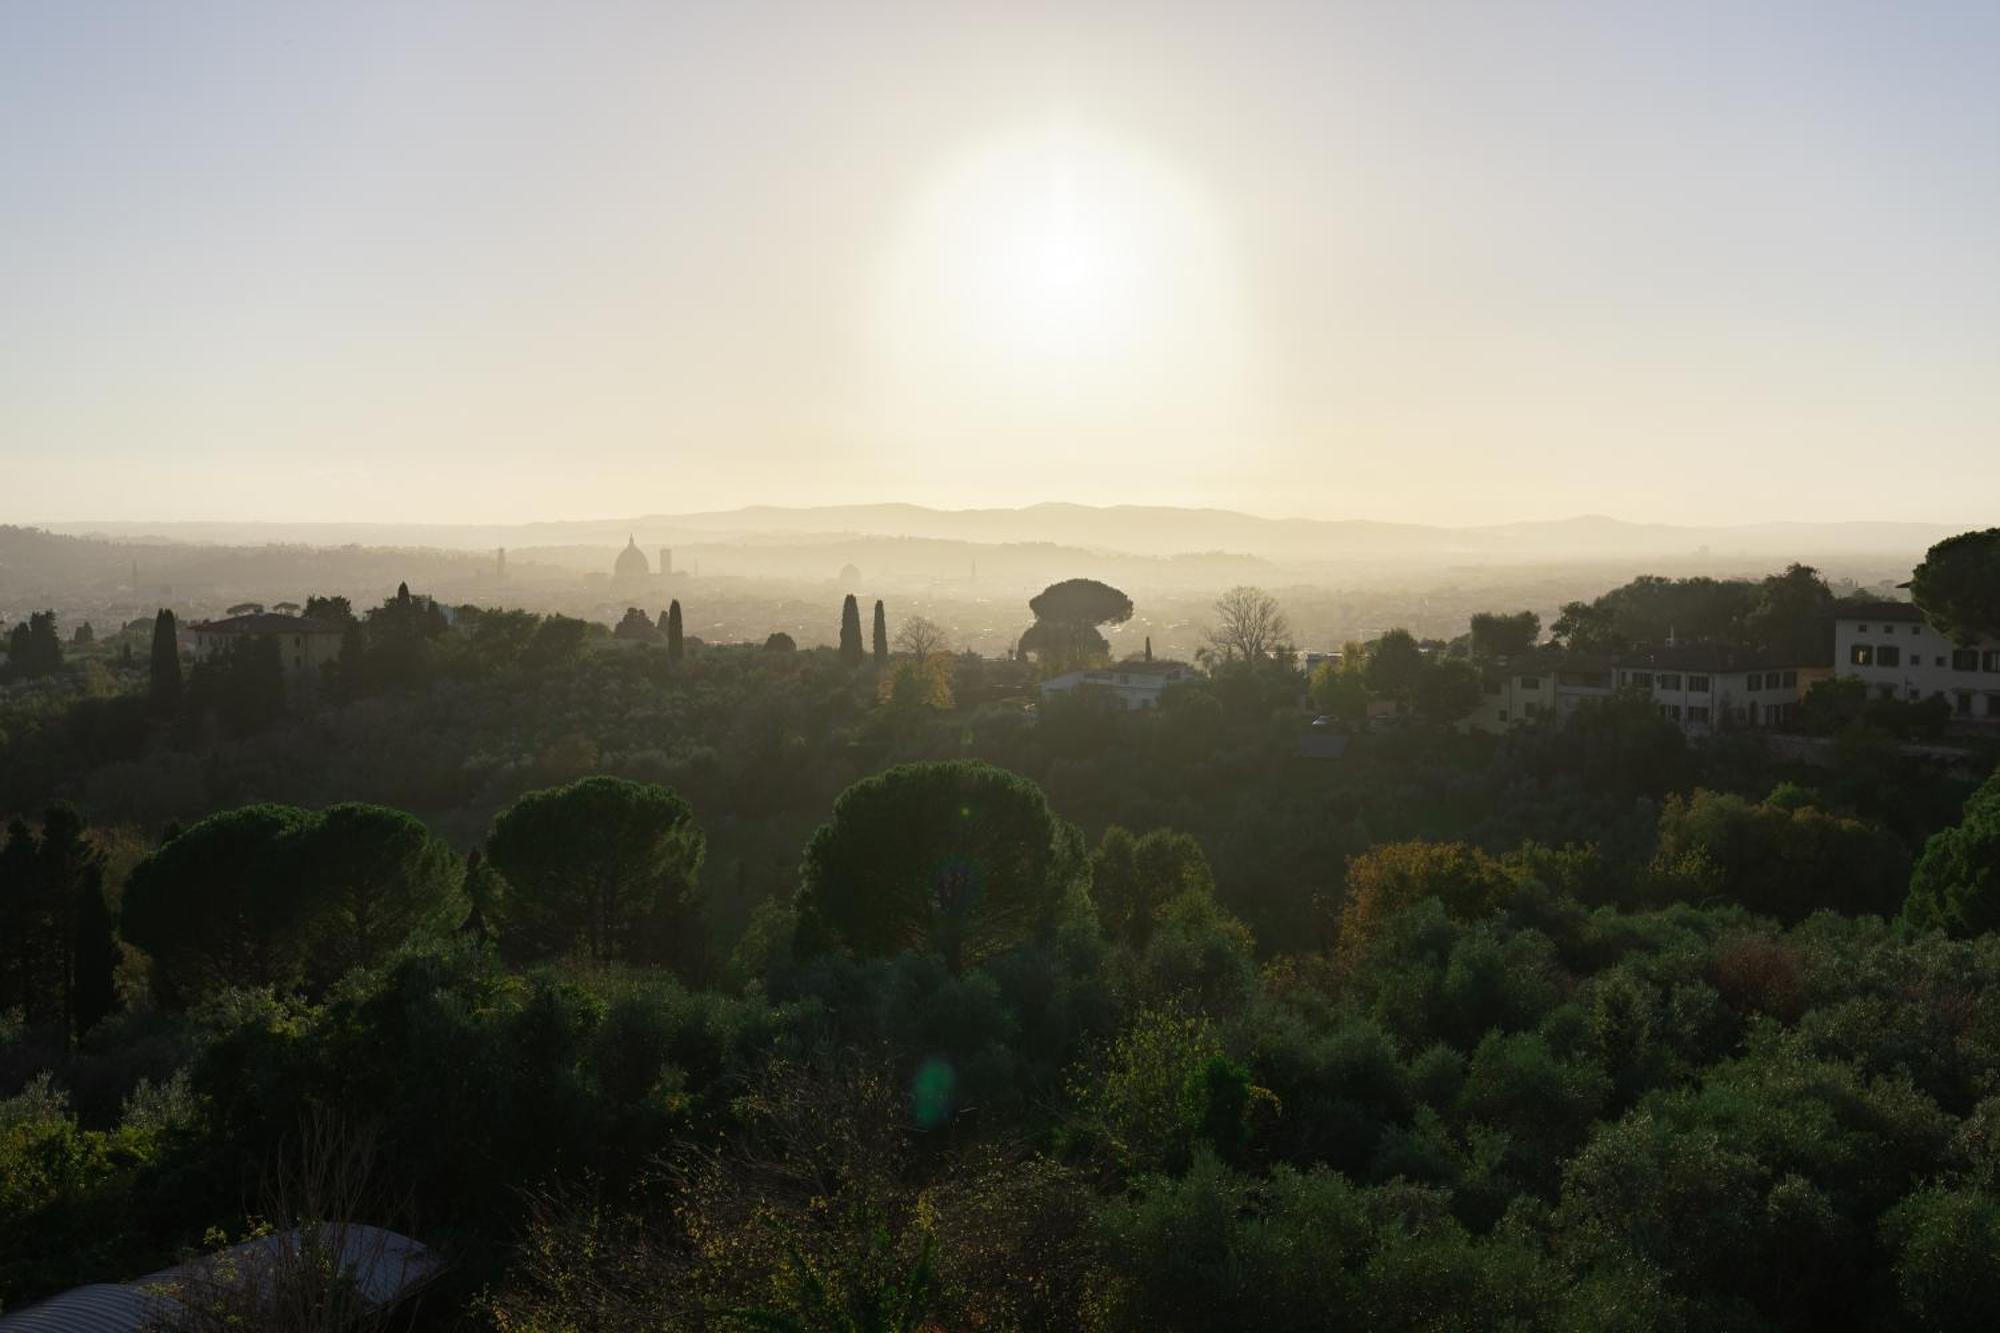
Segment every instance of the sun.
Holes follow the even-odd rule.
[[[1241,362],[1238,301],[1229,250],[1205,193],[1159,156],[1110,136],[1058,126],[997,137],[954,158],[908,205],[887,261],[879,319],[888,413],[899,432],[929,440],[1072,435],[1205,420],[1229,390]]]

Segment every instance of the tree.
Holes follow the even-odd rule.
[[[543,618],[521,654],[522,666],[539,671],[555,671],[574,663],[581,654],[590,626],[583,620],[558,614],[552,614]]]
[[[921,712],[950,710],[955,703],[953,660],[947,653],[933,653],[925,657],[911,657],[898,660],[888,673],[878,678],[878,697],[898,716],[909,718]]]
[[[114,976],[118,954],[104,892],[104,855],[89,837],[85,823],[72,807],[58,804],[45,812],[35,859],[35,877],[45,916],[45,932],[39,944],[52,985],[39,1008],[60,1018],[65,1038],[80,1037],[110,1012],[115,1002]]]
[[[10,632],[8,646],[10,671],[15,675],[26,678],[36,678],[53,674],[61,669],[63,653],[58,630],[56,613],[52,610],[31,613],[27,621],[16,625]]]
[[[0,1012],[30,1008],[28,997],[37,960],[41,906],[36,868],[35,836],[24,820],[15,817],[0,835]]]
[[[1132,601],[1122,591],[1096,580],[1077,578],[1050,585],[1028,603],[1036,621],[1019,641],[1022,653],[1032,654],[1048,674],[1100,660],[1108,654],[1108,645],[1099,630],[1100,625],[1125,623],[1134,612]]]
[[[85,646],[94,643],[95,637],[94,628],[90,622],[84,621],[73,632],[71,641],[74,645]]]
[[[122,937],[149,955],[154,997],[167,1007],[179,1007],[230,986],[268,986],[287,991],[303,982],[308,902],[295,888],[288,840],[311,820],[307,812],[290,806],[256,805],[209,816],[163,844],[134,868],[127,884],[120,919]]]
[[[1422,650],[1408,630],[1396,627],[1369,644],[1364,678],[1373,693],[1407,703],[1411,700],[1427,662]]]
[[[1794,923],[1823,908],[1850,914],[1890,914],[1902,900],[1909,877],[1908,857],[1898,839],[1887,830],[1819,809],[1811,792],[1782,786],[1763,802],[1753,803],[1740,796],[1697,789],[1691,796],[1670,796],[1660,812],[1655,867],[1668,873],[1678,866],[1692,869],[1697,878],[1681,892],[1722,894],[1752,910]]]
[[[896,648],[922,662],[945,649],[947,642],[946,632],[940,625],[920,615],[909,617],[899,630],[895,639]]]
[[[250,806],[212,816],[171,837],[135,868],[128,882],[120,924],[124,937],[150,956],[155,997],[169,1006],[185,1005],[229,986],[325,989],[351,968],[377,964],[412,940],[440,937],[457,926],[465,914],[457,859],[417,819],[380,806],[344,803],[316,813],[281,804]]]
[[[1396,914],[1429,898],[1437,898],[1452,917],[1469,922],[1487,915],[1505,902],[1514,884],[1504,864],[1484,851],[1466,844],[1411,841],[1381,844],[1348,859],[1344,899],[1339,903],[1335,921],[1338,948],[1343,958],[1358,959]]]
[[[285,713],[286,683],[279,638],[270,634],[238,634],[219,652],[196,664],[188,684],[187,696],[196,711],[212,712],[231,736],[247,736],[266,728]]]
[[[936,952],[954,973],[1028,941],[1053,927],[1060,904],[1077,886],[1085,866],[1080,834],[1052,813],[1040,788],[1026,779],[980,762],[952,761],[901,765],[853,784],[836,800],[831,817],[810,839],[801,870],[797,946],[804,955],[838,947],[863,956],[890,956],[906,951]]]
[[[684,654],[683,619],[680,603],[673,599],[666,614],[666,627],[667,655],[671,661],[680,662]]]
[[[353,622],[355,618],[349,598],[343,595],[315,595],[308,595],[301,613],[301,617],[336,624],[345,624]]]
[[[851,593],[846,595],[842,608],[838,645],[839,656],[843,665],[852,668],[858,668],[865,656],[857,598]]]
[[[622,640],[648,642],[658,638],[658,631],[650,617],[637,607],[628,607],[613,632],[614,638]]]
[[[1834,595],[1815,567],[1793,562],[1782,574],[1768,576],[1757,585],[1754,602],[1745,618],[1746,637],[1759,648],[1785,661],[1805,664],[1829,661],[1832,650]]]
[[[496,817],[486,845],[485,860],[505,883],[498,910],[502,947],[521,957],[583,956],[675,964],[691,972],[700,952],[699,874],[707,843],[686,801],[668,788],[604,776],[526,794]]]
[[[160,608],[156,614],[153,632],[149,670],[149,705],[157,716],[170,717],[179,711],[183,691],[183,681],[174,612],[167,608]]]
[[[1475,613],[1470,620],[1471,653],[1474,657],[1488,660],[1515,656],[1530,651],[1540,634],[1540,616],[1530,609],[1510,614],[1483,612]]]
[[[763,650],[768,652],[789,653],[796,651],[796,643],[792,636],[783,631],[775,631],[767,637],[763,645]]]
[[[874,602],[872,636],[872,653],[874,664],[878,670],[887,664],[889,649],[884,603],[879,599]]]
[[[1563,605],[1558,618],[1551,627],[1551,636],[1570,651],[1590,653],[1616,653],[1625,651],[1631,646],[1616,628],[1614,613],[1599,604],[1573,601]]]
[[[1961,642],[1978,637],[2000,638],[2000,527],[1964,533],[1933,545],[1912,575],[1911,596],[1937,630]]]
[[[306,962],[306,981],[320,987],[329,985],[351,969],[376,963],[411,940],[443,938],[458,927],[466,917],[462,867],[453,852],[413,816],[378,805],[345,802],[316,813],[301,825],[286,857],[295,867],[294,890],[309,901],[311,950]]]
[[[1321,712],[1351,724],[1365,720],[1371,695],[1367,682],[1368,650],[1360,643],[1350,642],[1345,645],[1339,660],[1323,662],[1313,673],[1308,686],[1315,704]]]
[[[1426,663],[1418,675],[1411,697],[1415,711],[1434,723],[1451,724],[1467,716],[1478,706],[1484,688],[1479,670],[1462,658],[1450,658]]]
[[[1908,896],[1903,907],[1903,919],[1921,929],[1939,929],[1956,936],[1976,936],[2000,928],[2000,772],[1993,774],[1966,803],[1961,821],[1930,836],[1911,876]]]
[[[1090,855],[1090,890],[1101,928],[1109,939],[1143,949],[1163,909],[1183,894],[1213,895],[1213,877],[1199,843],[1189,834],[1159,828],[1137,838],[1121,826],[1112,825]]]
[[[1240,584],[1223,593],[1213,605],[1218,624],[1206,632],[1207,641],[1226,659],[1260,663],[1289,636],[1289,622],[1274,597],[1258,588]]]

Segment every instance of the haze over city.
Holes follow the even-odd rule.
[[[2000,119],[1990,113],[2000,10],[1827,4],[1028,5],[237,5],[11,5],[0,24],[0,459],[0,519],[517,522],[819,503],[1222,505],[1264,515],[1468,524],[1606,514],[1633,521],[1966,520],[2000,488],[2000,252]]]
[[[1827,0],[0,0],[0,1333],[1694,1333],[1993,1333],[2000,1311],[2000,3]]]

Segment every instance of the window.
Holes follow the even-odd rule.
[[[1850,657],[1850,665],[1863,666],[1873,665],[1874,661],[1874,649],[1872,645],[1861,643],[1857,643],[1851,646]]]
[[[1935,665],[1941,668],[1945,666],[1947,660],[1945,656],[1939,655],[1935,661]],[[1913,665],[1920,665],[1920,658],[1913,656]]]
[[[1969,691],[1959,691],[1955,693],[1954,706],[1954,711],[1957,716],[1970,718],[1973,714],[1973,694]]]
[[[1954,671],[1973,672],[1978,670],[1980,655],[1978,649],[1954,649],[1951,655],[1951,667]]]
[[[1858,632],[1865,634],[1870,632],[1870,626],[1866,622],[1858,625]]]
[[[1703,705],[1690,705],[1687,711],[1688,722],[1705,724],[1710,721],[1710,708]]]
[[[1987,651],[1983,654],[1982,669],[1988,673],[2000,673],[2000,651]]]
[[[1782,673],[1782,687],[1789,689],[1795,689],[1798,684],[1798,674],[1796,670],[1787,670]]]
[[[1680,705],[1663,704],[1659,705],[1660,716],[1676,721],[1680,721],[1681,711]]]
[[[1508,719],[1508,710],[1503,707],[1497,710],[1497,720],[1505,723]]]
[[[1681,676],[1677,673],[1662,673],[1658,678],[1659,688],[1678,691],[1681,687]]]
[[[1760,692],[1763,688],[1763,677],[1761,673],[1749,673],[1746,678],[1746,692]]]
[[[1879,645],[1876,650],[1876,665],[1886,667],[1895,667],[1900,665],[1900,648],[1893,645]]]
[[[1653,677],[1651,672],[1628,672],[1627,677],[1627,683],[1633,686],[1651,690],[1653,683]]]
[[[1521,676],[1519,680],[1519,687],[1524,690],[1539,690],[1540,682],[1538,677],[1530,676]]]
[[[1524,717],[1529,718],[1533,718],[1539,715],[1539,705],[1535,702],[1530,701],[1525,703],[1523,713]]]
[[[1690,675],[1688,678],[1687,687],[1690,692],[1705,693],[1710,690],[1710,677],[1706,675]]]

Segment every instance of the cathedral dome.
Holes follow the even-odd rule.
[[[646,556],[637,546],[635,541],[628,537],[628,546],[618,555],[614,567],[614,578],[620,582],[644,580],[651,575],[651,566]]]

